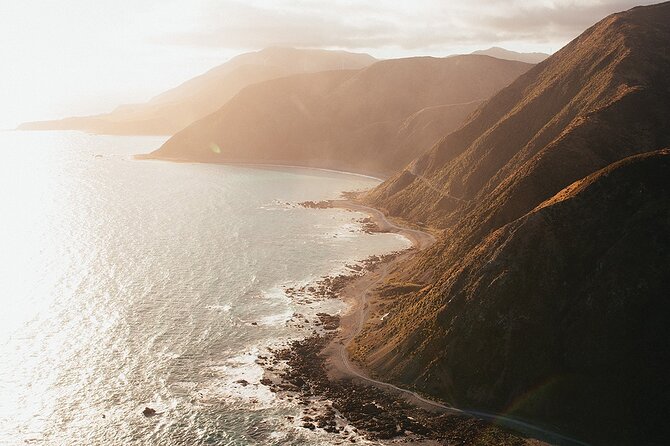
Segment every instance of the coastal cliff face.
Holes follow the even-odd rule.
[[[384,175],[396,171],[433,144],[444,132],[453,130],[485,100],[533,66],[528,64],[482,56],[467,55],[441,59],[426,57],[381,61],[359,71],[337,71],[293,76],[257,84],[246,88],[217,111],[178,133],[149,157],[210,162],[254,162],[311,165]]]
[[[364,200],[396,216],[441,227],[446,237],[395,275],[394,280],[425,284],[421,289],[396,296],[383,323],[369,326],[357,340],[351,354],[381,377],[409,385],[462,407],[515,415],[554,427],[596,444],[646,444],[667,441],[668,425],[663,414],[670,400],[664,366],[670,353],[668,289],[670,285],[670,157],[666,148],[670,141],[670,3],[634,9],[607,17],[489,100],[460,128],[369,194]]]
[[[361,69],[377,61],[371,55],[338,51],[271,47],[260,51],[242,54],[213,69],[155,97],[143,104],[122,105],[110,113],[86,117],[73,117],[60,120],[24,123],[18,128],[22,130],[81,130],[93,133],[139,135],[145,134],[172,135],[197,120],[202,118],[215,111],[245,87],[256,83],[300,73],[310,73],[328,70],[347,69]]]

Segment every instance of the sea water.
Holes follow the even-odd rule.
[[[259,382],[264,371],[255,361],[272,347],[307,334],[290,320],[294,313],[343,312],[343,304],[335,300],[299,303],[284,294],[284,287],[305,285],[329,274],[341,272],[347,263],[408,247],[408,241],[394,234],[365,234],[356,220],[364,215],[335,209],[307,209],[294,205],[302,201],[338,198],[342,191],[369,189],[379,183],[373,178],[312,169],[191,164],[133,160],[132,155],[157,149],[165,138],[98,136],[74,132],[0,132],[0,445],[160,445],[337,444],[340,440],[324,432],[311,432],[299,426],[300,405],[278,398]],[[152,407],[159,413],[151,418],[142,415],[143,408]]]

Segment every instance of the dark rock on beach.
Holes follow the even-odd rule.
[[[305,208],[318,209],[326,209],[331,208],[333,207],[331,202],[329,201],[305,201],[297,204]]]
[[[317,316],[319,318],[321,325],[324,330],[335,330],[338,328],[340,321],[340,317],[336,315],[332,315],[325,313],[318,313]]]
[[[326,368],[325,357],[320,353],[333,338],[333,334],[324,336],[316,335],[301,341],[294,341],[287,348],[274,352],[277,360],[286,363],[288,367],[280,373],[276,382],[269,379],[265,381],[273,391],[278,393],[295,392],[307,408],[317,399],[325,403],[325,408],[317,415],[302,417],[303,427],[310,430],[321,429],[331,433],[343,432],[343,424],[351,425],[352,429],[372,440],[403,438],[410,440],[430,440],[461,445],[523,445],[526,441],[512,432],[484,421],[461,415],[427,411],[413,406],[401,397],[372,386],[361,384],[350,379],[336,380],[329,379]]]

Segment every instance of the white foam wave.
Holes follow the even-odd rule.
[[[210,403],[231,402],[231,399],[239,403],[252,406],[253,409],[262,409],[270,407],[275,403],[276,398],[274,393],[266,386],[260,383],[264,373],[263,369],[257,362],[260,351],[259,347],[255,347],[243,354],[229,358],[223,363],[210,365],[209,370],[217,378],[210,380],[206,385],[198,387],[202,403]]]

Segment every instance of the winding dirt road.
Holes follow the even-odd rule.
[[[343,292],[343,298],[349,305],[349,312],[342,316],[338,335],[324,351],[331,367],[330,373],[332,378],[354,378],[401,395],[410,402],[428,410],[467,415],[486,420],[495,422],[551,444],[570,446],[576,445],[587,446],[587,444],[569,437],[549,431],[520,420],[500,415],[472,410],[464,410],[426,398],[411,390],[371,378],[362,370],[350,361],[347,349],[355,337],[359,335],[367,321],[370,307],[369,300],[372,291],[385,281],[390,271],[399,264],[406,261],[418,251],[425,250],[434,244],[436,240],[433,235],[423,231],[399,226],[389,221],[381,211],[346,200],[334,200],[330,202],[333,207],[351,210],[368,214],[381,231],[394,232],[409,239],[416,250],[408,251],[385,263],[351,283]]]
[[[457,409],[429,400],[412,391],[387,383],[372,378],[350,361],[347,351],[347,347],[362,330],[368,318],[370,306],[369,298],[373,290],[385,280],[392,269],[397,265],[415,254],[414,250],[402,254],[388,262],[383,263],[373,271],[367,273],[350,284],[343,292],[343,298],[349,305],[349,311],[342,317],[338,335],[325,352],[328,357],[332,376],[337,378],[346,377],[354,377],[374,385],[399,392],[416,404],[427,409],[433,409],[437,408],[459,412]],[[437,241],[433,235],[423,231],[402,227],[390,222],[381,211],[346,200],[335,200],[331,202],[333,207],[347,209],[363,213],[369,215],[380,231],[397,233],[409,239],[417,250],[423,250],[428,248]]]

